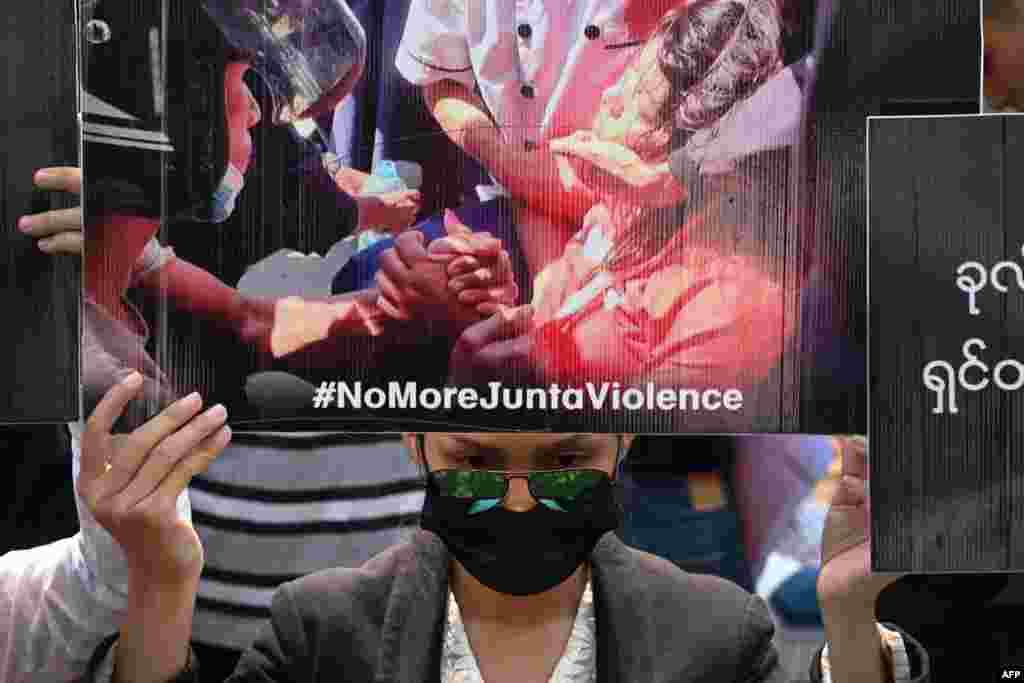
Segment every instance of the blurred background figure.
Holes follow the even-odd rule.
[[[816,581],[820,559],[822,530],[832,492],[830,485],[841,469],[835,440],[830,437],[798,435],[707,436],[643,436],[636,441],[622,473],[626,511],[621,536],[627,544],[667,558],[688,571],[713,574],[728,579],[766,598],[783,633],[809,642],[821,636],[822,623],[816,595]]]
[[[983,112],[1011,113],[1024,111],[1024,0],[984,0],[984,93]]]

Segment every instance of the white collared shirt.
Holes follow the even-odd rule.
[[[597,674],[597,658],[596,623],[591,582],[588,581],[578,609],[567,645],[548,683],[595,683]],[[485,683],[468,639],[457,602],[449,590],[447,622],[442,649],[441,683]],[[904,641],[900,634],[877,624],[882,642],[888,653],[888,659],[895,683],[907,683],[911,677],[911,669]],[[823,683],[832,683],[827,643],[823,649],[819,660]]]
[[[591,584],[588,580],[578,608],[571,633],[565,649],[548,683],[593,683],[596,679],[596,621]],[[478,664],[468,639],[457,602],[450,591],[448,597],[448,616],[443,646],[441,683],[484,683]]]
[[[629,62],[643,47],[623,23],[623,0],[413,0],[396,59],[397,70],[410,82],[421,86],[450,78],[479,93],[499,127],[526,130],[528,141],[537,142],[591,127],[604,90],[618,80]]]

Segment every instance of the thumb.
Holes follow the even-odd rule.
[[[450,209],[446,209],[444,213],[444,227],[449,235],[459,235],[472,233],[472,230],[462,222],[454,212]]]

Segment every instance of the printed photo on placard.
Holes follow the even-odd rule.
[[[570,11],[560,4],[499,2],[181,1],[96,0],[82,10],[83,127],[87,241],[83,341],[87,398],[134,366],[148,376],[146,416],[171,397],[195,390],[227,405],[232,422],[311,428],[423,425],[612,430],[628,425],[655,432],[854,432],[864,422],[864,350],[850,332],[863,314],[857,225],[829,214],[832,198],[843,192],[847,158],[827,158],[830,138],[814,128],[815,67],[832,23],[829,4],[742,0],[640,2],[592,0]]]
[[[1018,187],[1024,172],[1024,116],[877,118],[869,119],[869,230],[870,430],[873,519],[873,560],[876,570],[905,572],[1014,571],[1024,570],[1024,537],[1016,504],[1024,469],[1021,445],[1024,438],[1024,358],[1021,354],[1024,326],[1024,209]]]

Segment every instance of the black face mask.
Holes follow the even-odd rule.
[[[547,507],[541,502],[527,512],[513,512],[499,504],[488,510],[471,516],[468,512],[475,500],[441,495],[428,483],[421,519],[422,528],[436,533],[445,543],[449,551],[474,578],[497,592],[519,596],[535,594],[550,590],[567,579],[588,559],[599,539],[606,533],[619,527],[622,515],[616,487],[609,478],[600,482],[580,497],[569,511],[558,511]]]

